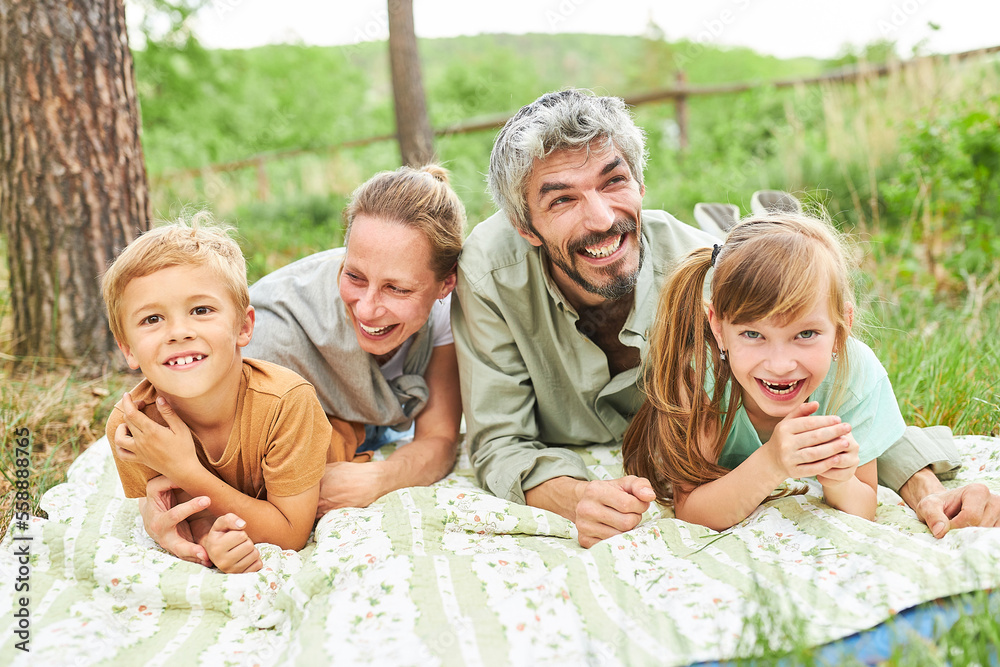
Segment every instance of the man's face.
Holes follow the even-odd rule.
[[[519,232],[526,240],[545,251],[549,259],[552,276],[568,300],[576,307],[596,305],[625,296],[634,289],[642,259],[639,225],[643,190],[634,179],[624,158],[613,145],[605,147],[595,143],[589,153],[584,149],[556,151],[544,160],[536,160],[526,189],[531,232]]]

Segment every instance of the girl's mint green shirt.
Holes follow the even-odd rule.
[[[837,397],[834,384],[838,362],[834,360],[826,377],[808,400],[820,402],[816,415],[833,414],[840,416],[843,422],[851,424],[851,431],[859,446],[860,466],[876,458],[902,437],[905,426],[887,374],[872,350],[862,342],[852,337],[847,342],[849,369],[846,387],[839,397],[839,407],[830,404]],[[741,405],[734,416],[734,422],[719,460],[719,465],[733,470],[763,445],[747,414],[745,407]],[[706,387],[711,393],[712,387]]]

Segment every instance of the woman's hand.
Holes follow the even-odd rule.
[[[146,489],[146,498],[140,501],[140,511],[146,532],[164,549],[184,560],[206,566],[212,566],[205,548],[195,542],[188,519],[210,506],[210,499],[204,496],[197,497],[180,504],[175,504],[174,489],[179,488],[166,477],[161,475],[149,480]]]
[[[342,461],[327,464],[325,472],[320,484],[320,496],[316,516],[320,518],[331,510],[346,507],[366,507],[386,493],[383,489],[385,484],[385,461],[375,461],[360,463]]]

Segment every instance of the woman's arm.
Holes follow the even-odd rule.
[[[416,419],[414,439],[411,443],[399,448],[385,460],[362,463],[343,462],[328,464],[321,486],[318,516],[338,507],[365,507],[384,495],[401,488],[430,485],[447,475],[454,466],[462,411],[457,362],[454,344],[434,347],[425,377],[429,393],[428,402]]]

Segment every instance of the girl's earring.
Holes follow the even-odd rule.
[[[833,351],[832,356],[833,361],[837,361],[838,357],[838,353],[837,351]]]
[[[720,358],[722,361],[726,361],[727,358],[725,350],[720,350]]]

